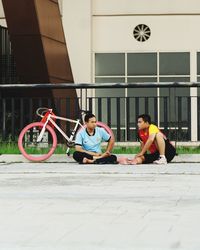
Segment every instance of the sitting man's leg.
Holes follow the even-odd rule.
[[[75,151],[73,154],[73,156],[74,160],[78,162],[79,163],[83,163],[85,164],[92,163],[94,162],[93,157],[93,156],[84,152]]]
[[[142,156],[136,156],[132,159],[128,159],[122,163],[123,164],[129,164],[133,165],[140,164],[148,164],[152,163],[161,164],[166,164],[167,162],[165,155],[165,140],[162,133],[157,133],[155,137],[155,138],[154,142],[157,148],[157,151],[154,153],[150,154],[146,154]]]
[[[101,158],[96,159],[94,162],[94,163],[99,164],[117,164],[118,162],[117,163],[117,159],[116,155],[109,155],[109,156]]]
[[[146,164],[153,163],[154,160],[158,159],[159,155],[159,153],[154,154],[156,153],[152,154],[146,154],[142,156],[137,156],[129,161],[128,160],[128,164],[134,165],[141,164]]]
[[[160,158],[155,161],[154,162],[154,163],[159,164],[167,164],[167,160],[165,156],[165,141],[164,137],[162,133],[157,133],[155,137],[155,144],[157,148],[160,155]]]
[[[168,139],[166,140],[165,141],[165,157],[166,155],[167,162],[171,162],[175,156],[176,154],[176,148],[172,145]]]
[[[162,133],[161,134],[160,132],[156,134],[155,139],[155,144],[160,154],[161,155],[165,155],[165,140]]]

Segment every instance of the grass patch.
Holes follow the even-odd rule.
[[[21,152],[19,150],[17,143],[13,142],[5,143],[6,142],[1,142],[0,145],[0,154],[21,154]],[[47,149],[39,149],[30,147],[27,151],[27,153],[33,154],[37,154],[46,153],[47,151]],[[54,153],[57,154],[65,154],[66,152],[66,146],[64,145],[57,145],[56,149]],[[70,153],[73,153],[74,151],[74,149],[72,147],[70,150]]]
[[[17,143],[13,142],[7,142],[9,143],[1,142],[0,143],[0,154],[20,154]],[[122,147],[115,147],[112,152],[114,154],[135,154],[139,152],[140,150],[140,148],[138,146],[134,147],[124,147],[120,146]],[[180,146],[178,147],[177,148],[177,153],[180,154],[200,154],[200,147],[186,147]],[[63,145],[59,144],[56,149],[54,153],[57,154],[65,154],[66,152],[66,145]],[[38,149],[30,148],[28,153],[35,154],[41,153],[41,151],[36,150]],[[72,153],[74,152],[74,148],[70,148],[70,153]],[[45,152],[47,150],[45,149],[41,149]],[[104,147],[103,150],[105,149]]]
[[[1,141],[0,146],[0,154],[20,154],[20,152],[18,148],[17,143],[12,142],[6,143],[3,142],[3,144]]]
[[[139,153],[140,149],[141,148],[137,146],[135,147],[114,147],[112,151],[113,154],[135,154]]]
[[[200,152],[200,147],[199,146],[197,147],[186,147],[181,146],[177,147],[177,153],[180,154],[199,154]]]

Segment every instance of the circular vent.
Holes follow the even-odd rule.
[[[150,28],[146,25],[144,24],[140,24],[138,25],[134,28],[133,35],[136,40],[140,42],[144,42],[148,40],[150,38],[151,32]]]

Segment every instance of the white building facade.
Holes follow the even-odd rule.
[[[107,82],[127,82],[165,82],[195,82],[200,80],[200,35],[199,31],[200,15],[200,1],[196,0],[161,0],[62,0],[59,1],[65,34],[70,58],[74,79],[76,83]],[[140,89],[136,91],[132,89],[114,89],[108,93],[108,90],[98,90],[92,95],[101,96],[119,96],[123,97],[144,95],[149,96],[162,96],[166,94],[166,89]],[[192,104],[191,115],[191,141],[198,141],[197,96],[200,94],[197,88],[189,89],[178,89],[179,96],[196,96],[191,99]],[[6,25],[2,6],[0,4],[0,25]],[[121,117],[122,121],[126,120],[125,113]],[[176,118],[175,114],[171,114],[172,120]],[[169,92],[168,96],[174,96],[173,92]],[[158,104],[161,110],[163,104]],[[158,123],[162,120],[161,116]],[[187,119],[187,113],[184,118]]]

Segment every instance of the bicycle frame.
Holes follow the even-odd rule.
[[[46,121],[45,120],[44,126],[43,126],[41,131],[37,139],[37,142],[40,142],[42,138],[45,131],[46,125],[47,127],[48,122],[51,122],[54,126],[63,136],[68,142],[72,142],[76,131],[77,131],[77,129],[80,125],[83,129],[85,127],[81,124],[79,119],[75,120],[58,116],[57,116],[50,114],[49,114]],[[54,119],[62,120],[67,122],[67,121],[75,124],[75,126],[72,131],[70,137],[68,137],[66,133],[57,125],[53,119],[50,118],[56,118]],[[69,150],[69,146],[67,149],[67,154]]]

